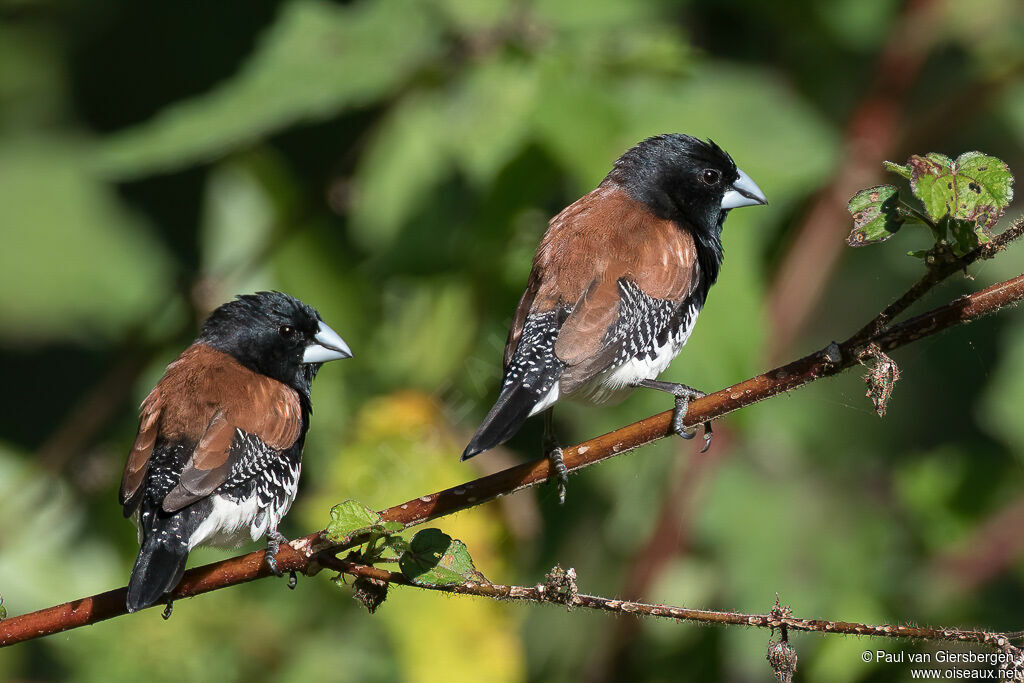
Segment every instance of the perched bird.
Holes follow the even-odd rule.
[[[685,385],[655,381],[685,345],[723,262],[722,225],[730,209],[768,202],[760,189],[717,144],[677,133],[648,138],[624,153],[598,187],[553,217],[536,253],[528,283],[515,314],[504,352],[504,374],[500,395],[462,455],[464,460],[511,439],[526,418],[545,410],[545,447],[559,477],[559,498],[563,500],[567,473],[551,428],[551,405],[568,396],[596,402],[619,399],[635,387],[648,387],[675,395],[673,430],[685,438],[693,438],[683,425],[689,401],[704,394]],[[705,450],[711,441],[710,425],[705,423]]]
[[[237,547],[247,539],[267,538],[266,562],[274,573],[280,576],[275,559],[279,544],[286,541],[277,528],[295,498],[300,472],[302,450],[312,411],[310,391],[312,381],[323,362],[351,357],[351,351],[339,335],[322,321],[316,310],[292,297],[276,291],[242,296],[217,308],[206,320],[196,341],[168,366],[163,377],[142,403],[139,431],[127,461],[119,491],[125,517],[137,514],[141,548],[130,578],[126,603],[130,613],[152,605],[173,589],[182,577],[189,551],[201,544]]]

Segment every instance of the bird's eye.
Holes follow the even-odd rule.
[[[701,175],[701,180],[708,185],[714,185],[718,183],[721,177],[721,173],[714,169],[705,169]]]
[[[295,328],[289,325],[284,325],[279,328],[279,332],[280,336],[286,339],[289,339],[293,337],[295,333]]]

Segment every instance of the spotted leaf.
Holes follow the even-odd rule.
[[[848,209],[854,219],[854,228],[847,239],[848,245],[856,247],[886,240],[898,231],[906,219],[898,213],[899,193],[897,188],[891,185],[880,185],[860,191],[849,201]]]
[[[911,171],[910,181],[913,193],[922,201],[928,214],[937,222],[947,214],[956,219],[974,222],[983,231],[993,226],[1004,212],[1013,197],[1013,178],[1007,165],[997,158],[974,151],[962,154],[954,162],[944,155],[932,153],[922,156],[914,155],[907,161]]]

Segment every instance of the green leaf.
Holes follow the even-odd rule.
[[[449,536],[438,529],[432,528],[418,532],[413,538],[408,549],[401,557],[399,565],[404,575],[416,584],[436,586],[457,585],[470,581],[486,580],[475,568],[471,557],[464,543]]]
[[[405,529],[405,525],[399,522],[391,521],[387,521],[382,524],[382,529],[385,534],[392,534],[400,532]]]
[[[926,258],[930,251],[931,250],[924,249],[922,250],[918,250],[908,251],[907,254],[909,256],[922,259]]]
[[[534,113],[534,122],[537,139],[541,146],[579,182],[578,188],[588,188],[599,182],[624,144],[616,139],[623,126],[622,114],[614,93],[604,80],[573,73],[570,65],[560,61],[551,61],[542,68],[541,91]]]
[[[0,620],[7,619],[7,611],[3,604],[3,598],[4,597],[0,596]]]
[[[451,154],[472,181],[482,188],[487,188],[497,174],[526,145],[539,86],[539,79],[534,67],[524,61],[503,56],[493,59],[479,62],[469,69],[453,91],[446,96],[445,124],[436,128],[432,134],[447,136]]]
[[[99,152],[97,163],[105,172],[119,178],[137,177],[212,159],[298,121],[322,120],[349,108],[367,105],[394,92],[439,51],[441,29],[424,3],[401,0],[377,0],[340,6],[318,0],[297,0],[284,5],[280,16],[238,74],[210,93],[174,105],[147,122],[112,137]]]
[[[949,236],[949,244],[956,256],[962,256],[982,244],[992,241],[984,227],[972,220],[953,218],[947,215],[939,223],[939,229]]]
[[[912,168],[908,165],[903,165],[888,161],[883,161],[883,167],[889,171],[897,174],[909,180],[912,174]]]
[[[364,153],[354,178],[353,204],[350,215],[349,231],[354,240],[367,250],[377,251],[387,249],[395,240],[404,224],[431,196],[433,188],[452,172],[453,162],[445,135],[446,123],[443,98],[432,92],[417,92],[406,95],[378,124],[372,140]]]
[[[401,555],[410,549],[410,542],[400,536],[388,536],[382,540],[384,546]]]
[[[984,228],[993,227],[1013,198],[1013,178],[1007,165],[1000,159],[974,151],[962,154],[954,162],[942,154],[930,153],[924,156],[914,155],[907,161],[913,173],[910,178],[912,191],[923,203],[928,214],[936,221],[948,214],[957,219],[972,221]]]
[[[899,193],[896,187],[889,185],[882,185],[859,191],[849,202],[848,209],[854,220],[854,228],[847,239],[849,246],[857,247],[883,241],[895,234],[906,220],[899,214]]]
[[[144,218],[126,208],[116,190],[94,176],[86,161],[87,147],[81,141],[57,136],[9,138],[0,144],[0,224],[4,242],[0,250],[0,335],[24,345],[40,340],[79,339],[92,346],[107,338],[119,338],[129,326],[143,320],[147,329],[157,325],[151,316],[167,304],[160,301],[174,288],[173,261]]]
[[[380,516],[370,508],[355,500],[349,499],[331,508],[331,521],[326,529],[328,539],[333,543],[342,544],[350,543],[352,539],[359,535],[373,530],[380,520]]]

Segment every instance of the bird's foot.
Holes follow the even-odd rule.
[[[166,606],[161,615],[164,620],[169,620],[173,612],[173,600],[168,598]]]
[[[690,401],[706,396],[705,393],[683,384],[650,380],[644,380],[638,384],[640,386],[670,393],[675,397],[675,405],[672,423],[672,431],[682,438],[689,440],[695,437],[697,430],[696,426],[692,428],[686,427],[684,423],[687,414]],[[704,431],[704,445],[700,452],[704,453],[709,449],[713,433],[709,420],[703,423]]]
[[[551,464],[551,468],[554,473],[554,478],[557,488],[559,504],[564,504],[566,496],[568,479],[568,471],[563,459],[563,449],[557,446],[547,451],[547,456]]]
[[[267,548],[265,554],[265,560],[271,572],[278,577],[282,577],[283,573],[278,567],[276,559],[281,543],[287,543],[288,539],[275,529],[268,532]]]
[[[687,414],[690,401],[707,395],[703,392],[698,391],[684,385],[679,385],[680,389],[679,393],[673,392],[675,396],[675,406],[673,414],[672,428],[674,433],[687,440],[693,439],[697,432],[697,427],[686,427],[684,423]],[[713,435],[713,431],[709,420],[703,423],[704,433],[704,445],[699,453],[704,453],[709,449]]]

